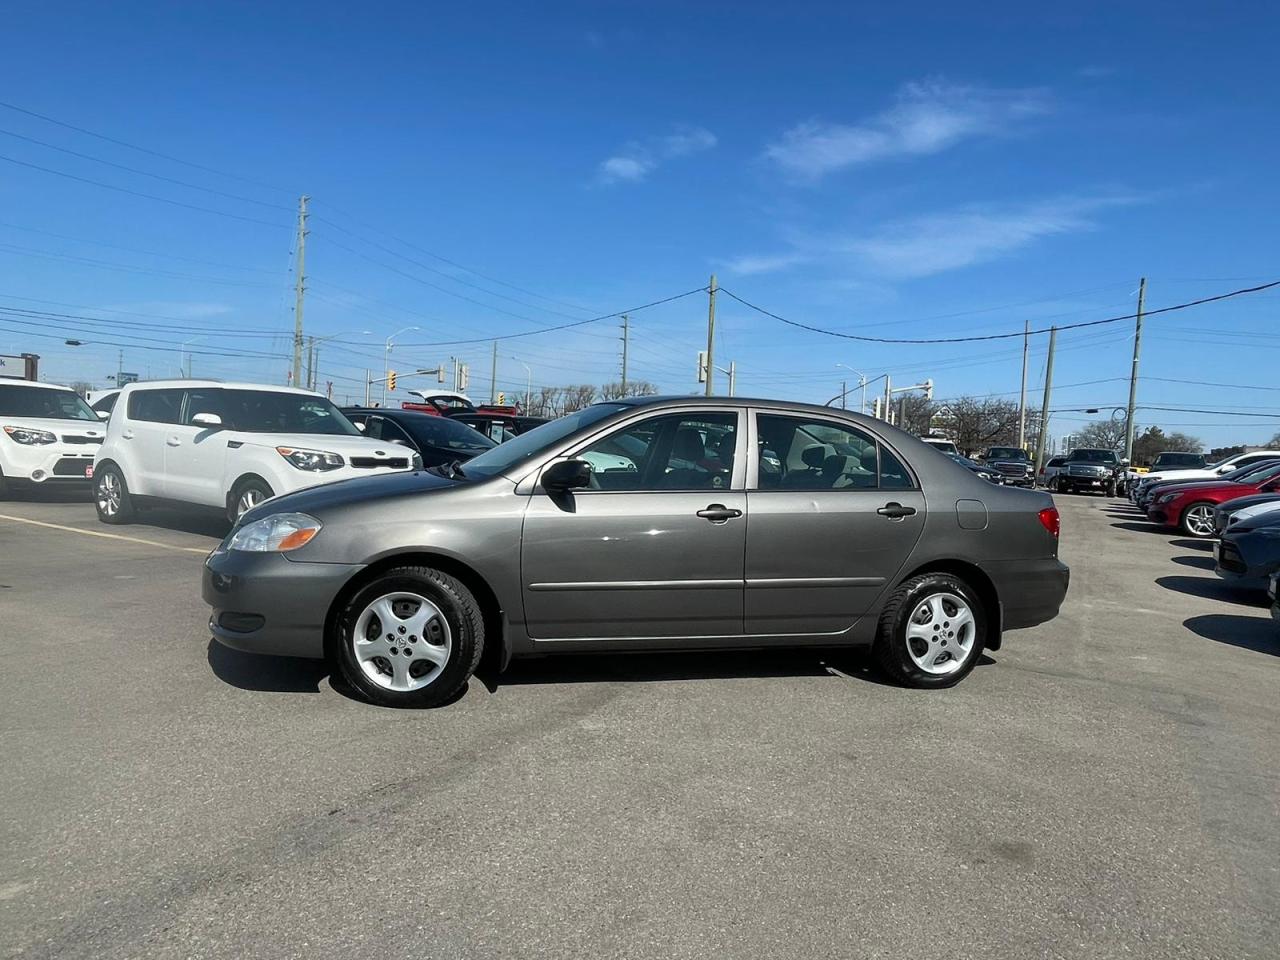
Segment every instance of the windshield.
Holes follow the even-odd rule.
[[[1072,451],[1068,459],[1074,462],[1088,462],[1112,464],[1118,462],[1115,453],[1111,451],[1098,449],[1077,449]]]
[[[468,424],[442,417],[421,414],[414,416],[388,418],[407,430],[420,445],[452,451],[471,456],[493,448],[496,444],[489,438]]]
[[[1259,468],[1256,464],[1249,468],[1252,472],[1238,478],[1231,477],[1234,481],[1246,484],[1258,484],[1280,474],[1280,463],[1270,462],[1264,467]]]
[[[79,395],[69,389],[56,389],[16,384],[0,384],[0,415],[45,419],[98,421],[98,417]]]
[[[578,431],[627,408],[627,404],[603,403],[594,405],[539,426],[489,450],[466,463],[465,470],[467,476],[486,478],[502,474],[508,474],[520,464]]]
[[[191,413],[209,412],[219,415],[231,429],[247,432],[358,436],[362,435],[330,400],[319,396],[283,392],[216,389],[202,395],[202,391],[192,390],[189,405]]]
[[[1280,463],[1280,461],[1269,460],[1261,463],[1256,462],[1242,467],[1237,468],[1223,475],[1221,479],[1231,481],[1243,481],[1248,477]]]
[[[1003,459],[1028,460],[1027,452],[1020,448],[1004,447],[993,447],[988,450],[987,455],[987,459]]]
[[[1189,453],[1163,453],[1157,456],[1154,467],[1173,467],[1178,466],[1199,467],[1204,465],[1204,455]]]

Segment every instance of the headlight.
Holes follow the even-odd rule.
[[[1174,500],[1178,495],[1174,493],[1169,493],[1162,495],[1158,498],[1157,503],[1162,504],[1168,503]]]
[[[233,533],[227,545],[227,550],[247,552],[286,552],[297,549],[309,543],[321,529],[321,522],[309,515],[298,513],[283,513],[269,516],[242,526]]]
[[[57,441],[56,435],[48,431],[16,426],[4,425],[3,430],[15,442],[26,445],[35,445],[52,444]]]
[[[293,466],[298,469],[309,471],[326,471],[341,468],[345,462],[342,456],[332,452],[309,450],[281,446],[276,448],[277,452]]]

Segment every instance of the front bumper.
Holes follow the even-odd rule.
[[[85,445],[58,443],[39,445],[18,444],[7,438],[0,438],[5,443],[3,472],[6,479],[24,481],[38,484],[47,482],[66,483],[87,483],[91,480],[93,462],[98,449],[97,445]]]
[[[991,578],[1002,604],[1004,629],[1016,629],[1030,627],[1047,621],[1056,617],[1068,591],[1070,576],[1070,568],[1055,557],[1035,560],[997,561],[982,564],[982,568]]]
[[[325,653],[324,634],[327,615],[338,592],[362,567],[358,565],[301,562],[287,559],[283,554],[224,551],[220,549],[207,556],[202,575],[202,598],[213,608],[209,626],[213,637],[227,647],[250,653],[323,659]]]
[[[1265,541],[1261,538],[1246,536],[1238,540],[1216,541],[1213,546],[1214,572],[1220,578],[1242,589],[1267,590],[1270,578],[1280,567],[1274,547],[1275,540]]]

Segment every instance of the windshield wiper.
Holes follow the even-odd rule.
[[[451,478],[467,479],[464,471],[461,465],[462,460],[452,460],[447,466],[448,471]]]

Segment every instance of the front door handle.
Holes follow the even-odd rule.
[[[741,517],[743,512],[739,509],[726,507],[722,504],[711,504],[707,508],[698,511],[696,515],[713,523],[720,524],[730,519]]]
[[[176,447],[181,445],[181,439],[176,437],[170,437],[166,439],[166,444],[171,447]]]
[[[879,515],[884,516],[892,520],[899,520],[909,516],[915,515],[916,511],[915,507],[905,506],[896,502],[890,502],[880,508],[876,511]]]
[[[128,440],[133,439],[134,435],[133,431],[127,429],[122,432],[122,438]]]

